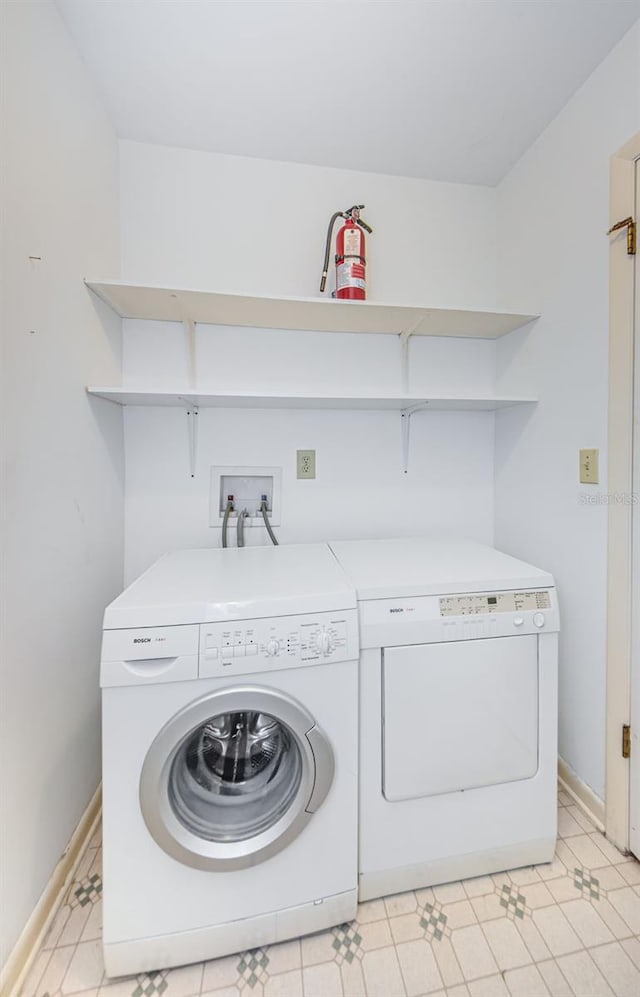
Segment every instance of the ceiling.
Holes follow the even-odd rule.
[[[248,156],[440,180],[494,185],[502,178],[640,14],[639,0],[292,0],[57,0],[58,6],[102,94],[121,138]]]

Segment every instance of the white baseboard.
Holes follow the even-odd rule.
[[[72,881],[75,870],[99,822],[101,813],[101,787],[99,786],[85,811],[40,898],[19,937],[6,963],[0,972],[0,993],[5,997],[17,997],[31,968],[54,918]]]
[[[605,804],[587,784],[583,782],[561,757],[558,757],[558,780],[563,790],[569,794],[575,802],[585,813],[600,831],[604,833],[605,829]]]

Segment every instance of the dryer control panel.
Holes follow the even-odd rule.
[[[549,590],[498,592],[500,593],[461,595],[440,597],[439,601],[440,609],[440,615],[444,617],[474,615],[510,612],[514,613],[530,610],[549,610],[551,606],[551,599]]]
[[[224,674],[243,674],[358,659],[359,654],[357,610],[346,610],[332,613],[306,614],[280,618],[205,624],[200,626],[200,677],[214,676]]]
[[[386,647],[419,643],[433,643],[559,631],[559,617],[556,590],[548,587],[540,589],[484,592],[363,601],[360,608],[361,648]]]

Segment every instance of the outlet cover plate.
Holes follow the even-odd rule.
[[[297,479],[315,479],[316,475],[316,450],[297,450],[296,455]]]

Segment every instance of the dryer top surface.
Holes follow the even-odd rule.
[[[412,596],[552,587],[555,583],[551,574],[490,547],[470,540],[453,538],[424,537],[363,541],[334,541],[330,546],[356,589],[359,600],[379,599]]]

